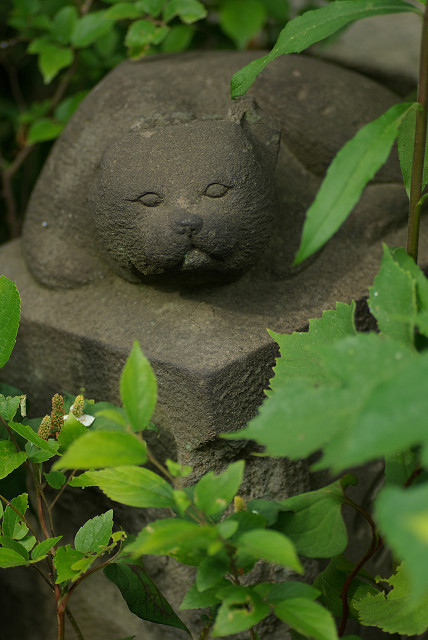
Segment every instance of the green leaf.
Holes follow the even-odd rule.
[[[94,430],[124,430],[127,426],[127,419],[124,410],[110,403],[105,402],[95,403],[93,410],[93,415],[95,416],[95,420],[91,428]]]
[[[125,551],[137,556],[146,554],[159,555],[168,555],[188,564],[193,564],[193,560],[197,560],[198,565],[213,542],[217,540],[217,533],[214,527],[201,526],[193,522],[177,519],[165,519],[153,522],[140,532],[135,541],[126,547]],[[204,553],[201,558],[201,550]]]
[[[97,486],[97,482],[91,480],[88,476],[90,472],[84,472],[72,478],[67,484],[71,487],[76,487],[83,488],[91,486]]]
[[[122,560],[119,562],[111,563],[105,567],[103,571],[105,576],[118,587],[131,612],[142,619],[184,630],[190,635],[189,631],[185,625],[175,613],[170,605],[146,572],[141,562],[135,562],[129,563]]]
[[[88,92],[86,91],[81,91],[77,93],[62,100],[56,108],[54,114],[55,119],[62,124],[66,124],[71,117],[74,113],[81,102],[86,96]]]
[[[221,4],[219,13],[221,30],[232,39],[238,49],[245,49],[247,44],[262,28],[267,18],[267,13],[264,4],[259,0],[228,0],[228,2]]]
[[[28,460],[36,464],[47,461],[55,455],[55,453],[45,451],[39,448],[31,442],[26,442],[25,446],[25,450],[28,456]]]
[[[145,428],[149,423],[155,407],[157,398],[157,384],[155,376],[149,362],[143,354],[137,341],[135,341],[122,373],[120,381],[120,392],[121,398],[126,414],[131,426],[134,431],[139,431]]]
[[[303,568],[297,556],[293,543],[284,535],[277,531],[261,529],[255,529],[242,534],[235,544],[239,549],[244,551],[257,558],[260,559],[294,569],[297,573],[303,573]]]
[[[21,542],[2,536],[0,536],[0,542],[1,546],[6,548],[11,549],[20,555],[24,560],[29,561],[29,553],[27,549],[23,546]]]
[[[26,145],[32,145],[41,142],[52,140],[58,137],[63,129],[63,125],[48,118],[42,118],[31,125],[27,136]]]
[[[225,551],[223,553],[217,554],[214,556],[204,558],[199,565],[196,577],[196,586],[198,591],[202,592],[212,588],[222,582],[225,575],[229,570],[230,560]]]
[[[92,486],[99,486],[108,497],[114,500],[130,506],[139,507],[173,507],[175,503],[174,498],[173,489],[165,480],[155,473],[147,469],[134,466],[124,466],[111,469],[105,469],[98,471],[90,471],[85,474],[85,482],[88,478]]]
[[[195,33],[195,28],[189,25],[174,25],[164,37],[161,48],[163,53],[175,53],[185,51],[189,48],[192,39]]]
[[[12,397],[9,396],[5,398],[4,396],[0,394],[0,414],[4,420],[8,421],[13,419],[20,405],[20,396],[16,396]]]
[[[54,464],[53,470],[60,470],[68,468],[75,469],[86,469],[119,466],[137,464],[143,464],[147,459],[146,446],[132,434],[119,431],[93,431],[85,434],[70,445],[63,457]]]
[[[196,584],[192,585],[186,594],[184,600],[180,606],[180,610],[205,608],[213,606],[217,604],[222,600],[216,595],[220,587],[220,589],[230,585],[228,581],[224,579],[219,585],[214,588],[206,590],[202,592],[198,591]]]
[[[75,6],[64,6],[56,13],[52,23],[51,36],[57,40],[60,44],[69,44],[74,28],[78,19],[78,12]]]
[[[389,580],[382,579],[382,583],[387,581],[392,588],[388,594],[382,593],[375,595],[368,595],[356,603],[360,621],[363,625],[376,626],[388,633],[395,633],[410,636],[422,634],[428,627],[428,596],[426,592],[416,607],[412,606],[411,595],[411,581],[406,571],[407,567],[403,564],[399,566],[396,573]]]
[[[56,454],[59,446],[57,442],[53,440],[46,441],[35,433],[29,425],[25,425],[11,421],[9,423],[9,427],[25,439],[32,443],[44,451],[52,455],[52,456]]]
[[[18,566],[24,566],[30,564],[20,554],[13,550],[4,547],[0,547],[0,568],[8,568]]]
[[[375,517],[384,538],[398,559],[405,561],[411,590],[409,594],[416,605],[427,594],[428,586],[428,484],[412,487],[406,489],[394,486],[389,486],[382,489],[375,503]]]
[[[50,486],[55,489],[59,489],[65,484],[66,480],[66,476],[62,472],[52,471],[44,474],[46,480],[49,485]]]
[[[278,601],[282,601],[286,599],[302,598],[314,600],[322,593],[317,589],[316,589],[311,586],[301,582],[285,582],[280,584],[269,585],[269,589],[266,594],[265,597],[268,602],[273,604]]]
[[[108,33],[115,22],[108,16],[108,10],[99,10],[87,14],[79,18],[74,27],[71,38],[72,45],[76,48],[85,48],[92,44],[97,40]]]
[[[131,19],[135,19],[141,17],[141,12],[138,8],[135,3],[131,2],[119,2],[107,10],[106,14],[108,18],[115,20]]]
[[[57,572],[55,583],[60,584],[69,580],[75,581],[80,576],[82,572],[78,569],[73,568],[73,565],[85,557],[84,555],[76,549],[72,549],[70,545],[65,545],[67,546],[57,548],[53,561]]]
[[[364,188],[387,159],[398,133],[398,129],[403,118],[413,107],[413,103],[402,103],[392,107],[380,117],[361,128],[353,138],[345,144],[332,161],[315,199],[306,215],[301,242],[294,264],[300,263],[319,249],[332,237],[351,212],[358,201]],[[344,4],[350,4],[361,0],[346,0]]]
[[[408,481],[412,473],[420,466],[420,458],[419,454],[411,450],[402,450],[385,457],[385,485],[397,485],[402,487]]]
[[[355,20],[381,14],[390,13],[414,11],[420,14],[419,10],[408,3],[400,0],[377,0],[373,2],[369,0],[339,0],[324,7],[309,11],[289,22],[281,32],[275,45],[269,54],[252,62],[234,75],[231,82],[231,93],[233,98],[243,95],[253,83],[260,72],[265,68],[267,64],[283,54],[298,53],[333,34]]]
[[[0,368],[4,366],[9,359],[10,355],[15,344],[19,324],[20,314],[20,299],[18,291],[14,282],[2,275],[0,278]]]
[[[238,491],[243,479],[244,467],[246,463],[242,460],[229,465],[223,473],[216,475],[212,472],[208,472],[199,480],[194,489],[194,500],[197,507],[206,514],[212,516],[219,515],[223,513]]]
[[[45,43],[39,52],[38,65],[40,71],[43,77],[45,84],[49,84],[63,68],[68,67],[73,63],[73,51],[69,48],[63,48],[51,43]],[[52,138],[43,138],[47,140]]]
[[[415,318],[417,311],[417,303],[416,282],[410,273],[402,268],[394,259],[392,252],[385,245],[380,270],[374,280],[374,284],[369,290],[370,295],[368,302],[370,310],[377,320],[379,328],[385,336],[400,341],[409,346],[413,346],[415,331]]]
[[[75,548],[79,551],[85,554],[91,552],[101,553],[108,544],[112,534],[113,524],[113,510],[111,509],[100,516],[96,516],[85,523],[77,532],[74,540]]]
[[[238,633],[254,626],[268,615],[270,610],[269,606],[264,602],[255,590],[250,587],[238,586],[230,586],[223,589],[219,594],[222,600],[222,603],[219,608],[217,614],[214,627],[211,636],[216,637]]]
[[[153,17],[158,17],[165,3],[165,0],[137,0],[136,5],[138,9],[141,13],[147,13]]]
[[[344,551],[348,543],[347,529],[342,516],[341,507],[346,501],[343,490],[350,483],[355,484],[355,477],[346,477],[318,490],[300,494],[281,502],[285,512],[280,513],[275,528],[287,535],[294,544],[298,553],[304,556],[314,558],[325,558],[338,555]]]
[[[58,441],[60,448],[61,452],[66,451],[72,443],[78,439],[84,434],[88,431],[87,427],[80,422],[71,412],[65,420],[58,437]]]
[[[184,24],[191,24],[206,17],[207,15],[207,11],[203,4],[197,0],[170,0],[166,6],[163,13],[163,18],[165,22],[168,22],[178,15]]]
[[[424,311],[428,310],[428,281],[423,272],[415,263],[404,248],[396,248],[391,250],[394,261],[412,277],[416,284],[418,311]],[[391,286],[395,287],[395,283]]]
[[[10,506],[7,506],[4,512],[3,519],[3,533],[5,537],[11,538],[17,540],[23,539],[29,530],[24,521],[25,514],[28,508],[28,494],[24,493],[10,500]]]
[[[291,334],[279,334],[269,331],[270,336],[277,342],[280,349],[281,356],[278,360],[274,369],[275,376],[271,383],[271,388],[275,390],[289,382],[298,378],[306,380],[314,384],[322,383],[328,380],[328,373],[321,363],[318,346],[331,344],[342,338],[356,335],[354,320],[355,304],[354,301],[349,305],[341,303],[336,303],[336,310],[324,310],[321,318],[309,319],[309,330],[305,332],[295,332]]]
[[[290,598],[274,604],[274,611],[277,617],[288,625],[293,629],[306,636],[318,640],[337,640],[338,637],[334,620],[331,614],[318,603],[306,598]]]
[[[169,473],[175,477],[185,477],[189,475],[192,471],[192,467],[188,466],[182,464],[169,459],[166,460],[166,465],[168,469]]]
[[[36,542],[36,538],[32,534],[28,533],[24,536],[25,537],[20,539],[20,543],[29,553],[34,546]]]
[[[35,546],[31,553],[31,557],[33,561],[37,561],[43,559],[52,548],[54,546],[62,539],[62,536],[58,536],[53,538],[49,538],[44,540]]]
[[[20,467],[27,458],[27,454],[23,452],[18,452],[11,441],[0,440],[0,479],[7,477],[11,472]]]
[[[317,577],[313,585],[322,592],[322,602],[335,617],[342,617],[342,606],[341,593],[345,582],[354,568],[353,564],[340,556],[331,560],[329,564]],[[359,573],[353,580],[349,589],[348,593],[349,613],[352,618],[358,620],[358,613],[355,607],[357,602],[368,594],[376,595],[379,590],[361,578]]]
[[[408,197],[410,198],[410,189],[413,161],[414,145],[416,118],[418,108],[422,110],[422,106],[415,102],[415,108],[410,111],[403,120],[399,128],[398,141],[398,150],[400,165],[404,183]],[[428,139],[426,142],[424,167],[422,183],[422,191],[428,182]]]
[[[125,39],[125,45],[134,51],[134,56],[141,55],[143,51],[147,50],[150,44],[152,43],[156,28],[155,24],[147,20],[137,20],[129,26]]]

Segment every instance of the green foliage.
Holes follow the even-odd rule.
[[[4,276],[0,276],[0,368],[4,366],[8,360],[14,346],[19,325],[20,311],[20,299],[19,294],[14,283]]]

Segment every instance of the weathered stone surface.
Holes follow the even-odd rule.
[[[304,214],[334,153],[361,125],[377,116],[396,101],[394,95],[364,77],[303,57],[281,58],[260,77],[252,93],[261,109],[281,123],[282,137],[275,177],[278,204],[272,237],[258,263],[236,280],[219,286],[188,287],[133,283],[121,277],[106,262],[89,215],[87,192],[105,147],[126,136],[132,124],[144,115],[149,100],[168,115],[180,108],[199,117],[228,113],[228,82],[232,73],[250,59],[250,53],[196,53],[123,64],[93,90],[56,145],[32,197],[23,245],[17,241],[0,249],[1,272],[16,281],[22,297],[22,320],[15,351],[0,378],[29,392],[31,414],[45,413],[52,393],[65,390],[75,393],[84,385],[87,397],[118,402],[119,375],[133,341],[137,338],[153,366],[159,381],[159,400],[154,419],[162,434],[153,444],[160,456],[176,457],[195,466],[195,476],[242,457],[249,459],[244,494],[253,497],[282,497],[311,487],[306,465],[290,465],[287,461],[267,462],[250,456],[248,443],[226,442],[217,437],[220,432],[240,428],[256,411],[270,376],[277,348],[266,332],[267,327],[281,333],[304,328],[309,317],[320,316],[321,310],[365,295],[377,269],[381,252],[380,237],[391,245],[404,244],[406,231],[400,230],[406,209],[406,196],[399,182],[399,167],[392,162],[378,173],[350,220],[318,256],[295,273],[290,266],[297,244]],[[150,565],[167,597],[177,606],[183,596],[188,573],[164,571],[163,563]],[[87,626],[92,640],[110,637],[102,620],[107,605],[103,593],[90,613]],[[115,514],[130,529],[138,530],[146,517],[136,510],[115,509]],[[178,632],[141,623],[145,638],[152,640],[178,637]],[[74,532],[82,513],[74,491],[64,517]],[[424,234],[421,249],[422,262],[428,257],[428,237]],[[195,156],[191,166],[196,174],[202,160]],[[196,631],[196,621],[192,615],[186,619]],[[122,636],[131,633],[124,620]],[[272,631],[268,638],[284,638]],[[201,149],[201,154],[211,154],[211,149]]]

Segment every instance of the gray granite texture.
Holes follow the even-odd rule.
[[[302,329],[324,309],[365,296],[382,256],[381,239],[393,246],[405,243],[406,198],[395,156],[380,170],[347,223],[317,256],[295,271],[291,267],[305,213],[333,156],[356,130],[398,101],[393,93],[361,75],[302,56],[281,58],[265,70],[251,91],[252,99],[231,108],[228,90],[230,75],[254,57],[248,52],[196,52],[122,64],[99,84],[83,103],[54,147],[32,196],[23,240],[0,248],[1,272],[16,281],[22,300],[22,318],[16,347],[8,364],[1,371],[1,379],[28,391],[31,414],[46,414],[52,393],[65,390],[76,394],[83,385],[89,398],[118,402],[119,375],[134,340],[138,339],[159,380],[159,399],[154,418],[161,435],[150,443],[160,457],[174,457],[194,466],[194,477],[243,457],[249,462],[242,494],[247,497],[283,498],[314,486],[305,464],[254,458],[249,443],[225,442],[217,434],[241,428],[256,412],[268,384],[277,350],[266,329],[284,333]],[[241,152],[249,159],[251,173],[269,201],[266,207],[259,190],[254,196],[257,206],[247,214],[262,226],[253,239],[258,246],[248,262],[235,270],[236,278],[218,285],[188,286],[183,274],[150,283],[144,260],[130,271],[113,241],[115,234],[129,253],[139,232],[134,224],[129,237],[125,219],[136,195],[156,194],[159,187],[145,186],[116,210],[113,203],[126,188],[140,178],[155,180],[157,173],[179,203],[190,197],[183,192],[203,175],[205,188],[212,184],[230,187],[222,172],[232,166],[234,175],[247,175]],[[86,595],[76,601],[76,617],[83,606],[82,626],[92,640],[116,640],[134,633],[146,640],[168,640],[185,634],[139,621],[137,625],[118,612],[111,589],[86,583],[96,602],[90,610],[85,609]],[[178,606],[189,583],[189,574],[181,567],[148,558],[148,568],[173,606]],[[99,496],[74,490],[59,517],[72,535],[84,519],[106,508]],[[207,209],[190,211],[209,225],[218,216],[211,203],[222,200],[220,213],[211,235],[223,234],[227,209],[222,207],[232,188],[221,195],[217,185]],[[133,532],[157,514],[115,507],[115,518]],[[168,210],[164,228],[149,206],[148,228],[168,236],[174,208]],[[187,264],[203,272],[207,262],[195,249]],[[428,235],[423,231],[420,251],[422,264],[428,259]],[[150,164],[144,164],[147,138],[137,136],[150,130]],[[192,613],[183,616],[196,635],[200,624]],[[263,637],[275,640],[287,636],[270,626]],[[21,636],[37,640],[54,636],[43,624],[39,636]],[[113,191],[105,191],[105,172],[113,172]],[[275,149],[278,127],[282,137],[275,169]],[[252,183],[243,201],[253,198]],[[275,567],[264,579],[276,578]],[[149,241],[151,256],[157,244]]]

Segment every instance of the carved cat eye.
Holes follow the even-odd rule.
[[[156,193],[152,192],[148,192],[143,194],[134,200],[141,203],[145,206],[150,207],[155,207],[161,204],[163,200],[162,196]]]
[[[205,195],[211,198],[219,198],[224,196],[228,192],[231,187],[220,183],[212,183],[205,188],[204,195]]]

